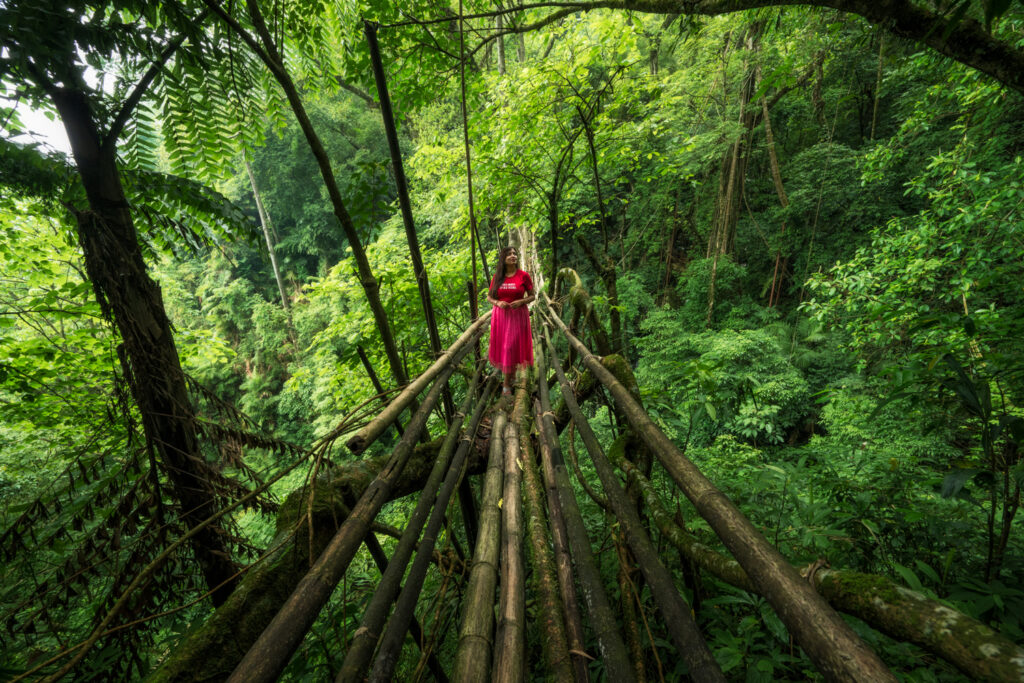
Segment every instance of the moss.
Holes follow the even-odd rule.
[[[631,434],[624,433],[619,435],[607,450],[606,454],[610,462],[618,466],[625,460],[626,447],[632,440]]]
[[[639,388],[635,377],[631,367],[624,357],[618,354],[606,356],[602,358],[602,364],[626,389],[629,393],[631,397],[640,402]]]
[[[875,628],[898,640],[912,642],[938,655],[975,680],[1002,681],[1024,681],[1024,650],[980,622],[881,576],[869,575],[845,571],[822,570],[815,576],[819,590],[837,609],[860,618]]]
[[[818,591],[829,600],[840,599],[845,596],[852,597],[871,596],[889,606],[899,604],[903,599],[898,590],[898,586],[888,579],[880,576],[847,571],[838,571],[823,569],[815,573],[815,581]]]

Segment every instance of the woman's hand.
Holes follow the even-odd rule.
[[[496,305],[500,308],[507,309],[511,307],[510,303],[502,300],[498,300]]]

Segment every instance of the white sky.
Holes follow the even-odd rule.
[[[31,139],[27,136],[20,136],[13,139],[18,142],[26,142],[33,141],[43,143],[54,149],[70,155],[70,146],[64,129],[59,120],[52,121],[42,112],[29,109],[26,105],[19,105],[17,109],[19,117],[24,127],[32,133]]]

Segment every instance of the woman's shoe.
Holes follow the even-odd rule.
[[[502,388],[502,396],[511,395],[512,392],[510,387],[504,386]]]

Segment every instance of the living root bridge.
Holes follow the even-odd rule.
[[[749,527],[749,522],[669,443],[651,424],[629,389],[636,387],[629,367],[618,355],[597,359],[552,316],[548,323],[563,331],[590,376],[608,388],[622,414],[677,481],[739,561],[699,542],[671,519],[643,471],[625,458],[625,448],[613,446],[605,457],[561,372],[563,404],[586,443],[602,483],[604,503],[616,518],[642,570],[666,632],[695,680],[721,680],[721,673],[706,651],[672,575],[654,550],[634,500],[623,489],[625,482],[641,497],[650,520],[694,565],[746,590],[774,596],[771,603],[829,681],[893,681],[882,663],[858,641],[848,643],[831,628],[838,617],[827,604],[860,618],[883,633],[927,648],[954,664],[975,680],[1021,681],[1022,650],[971,619],[880,577],[830,570],[820,570],[806,580]],[[528,676],[585,682],[590,655],[598,657],[610,681],[635,681],[636,672],[608,597],[560,450],[546,380],[536,382],[539,404],[533,412],[539,436],[533,449],[526,390],[519,387],[510,421],[502,409],[494,413],[478,535],[464,598],[452,674],[455,681],[523,680]],[[371,679],[386,680],[393,676],[406,631],[418,631],[411,618],[433,545],[462,472],[460,453],[467,456],[469,471],[479,472],[484,462],[481,447],[472,448],[474,424],[487,408],[482,398],[454,456],[458,425],[454,421],[445,444],[412,447],[453,366],[444,366],[393,454],[330,471],[331,480],[319,483],[310,515],[308,493],[297,492],[281,507],[275,549],[250,571],[236,592],[151,678],[160,682],[225,680],[273,680],[281,671],[290,653],[279,646],[274,664],[265,667],[259,639],[274,633],[273,623],[283,624],[298,643],[320,606],[307,600],[294,621],[296,588],[309,581],[309,560],[331,555],[323,549],[344,544],[334,555],[332,574],[339,577],[363,537],[383,569],[383,556],[368,529],[382,502],[422,488],[430,475],[420,514],[414,513],[402,547],[411,546],[427,508],[433,508],[398,606],[381,639],[377,635],[395,591],[383,589],[404,573],[409,554],[396,552],[372,602],[383,608],[363,614],[363,624],[374,624],[363,637],[359,666],[346,668],[341,680],[361,680],[380,641]],[[526,655],[524,633],[531,628],[547,640],[544,658]],[[585,608],[594,650],[586,654],[579,608]],[[529,619],[525,609],[531,589],[533,602],[551,602]],[[524,567],[524,534],[529,538],[532,584]],[[821,640],[835,648],[823,658],[804,643],[821,647]],[[539,352],[536,377],[546,378],[546,357]],[[431,665],[435,679],[447,680],[436,657]],[[457,417],[464,418],[475,392],[471,390]],[[453,365],[472,348],[468,344],[450,357]],[[615,463],[627,475],[623,484],[610,469]],[[545,497],[534,464],[539,452]],[[807,628],[822,630],[817,643],[807,637]],[[550,546],[555,557],[541,561]],[[502,599],[496,616],[496,592]],[[423,654],[431,663],[430,645]],[[256,669],[244,667],[248,657]]]

